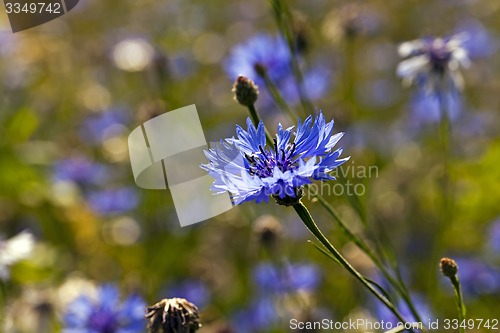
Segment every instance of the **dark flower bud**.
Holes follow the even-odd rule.
[[[298,12],[294,12],[292,16],[292,32],[295,45],[296,49],[299,54],[302,54],[307,52],[309,48],[309,39],[308,32],[306,28],[307,26],[307,22],[305,17],[302,13]]]
[[[263,77],[266,75],[267,68],[261,63],[258,62],[254,64],[254,69],[258,76]]]
[[[233,86],[232,92],[234,93],[234,99],[242,105],[247,106],[251,106],[257,101],[258,95],[258,88],[256,84],[250,79],[244,76],[239,76],[236,80]]]
[[[458,272],[458,266],[454,260],[449,258],[442,258],[440,261],[440,268],[443,275],[450,278],[455,278]]]
[[[199,312],[196,306],[185,299],[181,298],[173,298],[171,299],[164,299],[153,305],[147,307],[147,313],[145,317],[149,319],[148,328],[149,333],[195,333],[201,326],[199,318]]]
[[[283,235],[283,228],[280,222],[274,217],[270,215],[263,215],[256,220],[254,224],[253,230],[258,240],[261,245],[269,250],[273,251],[276,247],[279,240]]]

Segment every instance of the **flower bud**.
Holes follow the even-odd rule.
[[[232,92],[234,93],[234,99],[242,105],[249,107],[253,105],[257,101],[258,95],[258,88],[256,84],[250,79],[244,76],[239,76],[236,80],[233,86]]]
[[[440,268],[443,275],[450,278],[455,278],[457,273],[458,273],[458,266],[454,260],[449,258],[442,258],[440,261]]]
[[[170,299],[164,299],[154,305],[147,307],[147,313],[145,317],[149,319],[148,328],[149,333],[195,333],[201,326],[199,318],[199,312],[196,306],[185,299],[181,298],[172,298]]]

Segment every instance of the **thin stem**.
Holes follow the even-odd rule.
[[[280,0],[274,0],[272,5],[273,7],[276,20],[281,33],[285,39],[289,48],[291,55],[291,66],[296,82],[300,100],[306,114],[314,113],[314,108],[308,97],[304,88],[303,81],[304,83],[303,75],[298,62],[298,54],[291,28],[291,13],[286,1]]]
[[[442,147],[442,151],[444,162],[444,175],[442,183],[443,199],[444,205],[443,224],[445,225],[451,222],[452,214],[452,204],[451,181],[450,158],[451,160],[450,151],[450,143],[451,125],[449,117],[448,106],[446,100],[446,95],[440,91],[437,94],[440,112],[440,135]]]
[[[249,105],[248,108],[250,116],[251,119],[255,127],[257,128],[259,123],[261,120],[261,118],[257,110],[254,105]],[[265,126],[264,125],[264,129],[265,131],[267,144],[271,146],[272,147],[274,143],[271,135]]]
[[[264,72],[259,72],[259,74],[264,81],[268,90],[276,104],[285,112],[289,122],[293,122],[298,115],[290,108],[282,96],[277,87],[269,77],[266,71],[262,71]]]
[[[337,259],[344,268],[360,282],[376,297],[400,320],[406,324],[407,321],[392,303],[385,297],[368,281],[355,269],[327,239],[318,227],[308,210],[302,202],[293,205],[295,210],[306,226],[309,230],[322,244],[332,255],[333,257]]]
[[[465,329],[464,325],[460,325],[465,321],[466,315],[466,309],[461,289],[461,285],[459,279],[457,275],[453,276],[455,277],[450,277],[450,280],[452,284],[454,289],[455,299],[457,307],[459,323],[460,331],[461,333],[465,333]]]
[[[333,206],[330,205],[325,198],[317,194],[313,194],[333,218],[338,224],[347,237],[355,243],[372,261],[379,269],[384,276],[396,289],[407,304],[410,310],[417,321],[422,322],[421,318],[409,295],[408,291],[402,282],[395,279],[382,262],[368,246],[355,234],[349,229],[343,219],[336,211]]]
[[[395,287],[408,306],[413,315],[417,321],[422,322],[421,318],[412,301],[407,289],[402,280],[395,280],[382,262],[364,242],[347,227],[343,220],[333,207],[329,204],[325,198],[318,194],[313,194],[339,225],[343,231],[364,253],[368,255],[373,262],[379,269],[387,280]],[[260,115],[253,105],[248,108],[251,118],[255,126],[257,126],[261,119]],[[268,144],[272,144],[272,139],[266,127],[265,131]]]

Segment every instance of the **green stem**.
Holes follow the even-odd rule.
[[[466,317],[466,309],[461,289],[461,285],[459,279],[457,275],[454,275],[456,276],[450,278],[450,280],[452,284],[454,289],[455,299],[457,307],[459,323],[460,331],[461,333],[465,333],[465,330],[464,325],[461,325],[464,321]]]
[[[367,245],[355,234],[349,229],[343,219],[336,211],[333,206],[330,205],[325,198],[317,194],[313,194],[333,218],[338,224],[347,237],[355,243],[372,261],[379,269],[384,276],[396,289],[407,304],[410,310],[417,321],[423,323],[421,318],[413,303],[406,287],[392,276],[383,263]]]
[[[410,309],[416,320],[422,322],[421,318],[412,301],[407,289],[402,282],[398,283],[389,272],[385,266],[372,251],[358,236],[351,232],[340,216],[330,204],[320,194],[315,194],[315,196],[318,200],[336,221],[344,232],[365,254],[366,253],[390,283],[395,287]],[[260,115],[253,105],[248,108],[250,116],[255,126],[257,126],[261,119]],[[268,143],[272,145],[274,143],[266,127],[266,139]]]
[[[279,108],[280,108],[285,112],[289,122],[293,123],[295,118],[296,119],[298,115],[290,108],[284,99],[276,86],[268,76],[266,71],[262,71],[264,72],[259,72],[259,74],[264,81],[267,89],[271,95],[271,96]]]
[[[250,116],[251,119],[255,127],[257,128],[261,118],[258,113],[254,105],[249,105],[248,108]],[[272,147],[273,147],[274,143],[273,139],[271,135],[265,126],[264,127],[264,128],[266,136],[266,140],[268,144]]]
[[[448,109],[445,94],[440,91],[437,94],[441,116],[440,127],[440,135],[442,147],[442,151],[444,162],[444,174],[442,184],[443,200],[444,206],[443,220],[443,225],[451,224],[452,212],[452,201],[451,180],[450,173],[451,175],[450,158],[451,160],[450,151],[450,143],[451,125],[448,113]]]
[[[406,324],[407,321],[390,301],[385,297],[368,281],[355,269],[327,239],[318,227],[308,210],[302,202],[293,205],[295,210],[306,226],[309,230],[344,268],[360,282],[376,297],[400,320]]]
[[[305,91],[303,83],[304,82],[303,75],[298,62],[298,54],[293,36],[291,28],[291,22],[292,16],[289,8],[287,5],[286,1],[280,0],[274,0],[272,5],[274,10],[275,17],[280,31],[286,41],[291,54],[291,66],[296,82],[300,100],[306,114],[311,114],[314,112],[314,108]]]

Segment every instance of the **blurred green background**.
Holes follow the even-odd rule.
[[[229,322],[236,332],[246,332],[235,313],[250,306],[258,289],[251,275],[257,265],[277,259],[293,263],[313,263],[321,271],[319,285],[296,307],[293,298],[282,300],[285,312],[263,332],[289,332],[288,319],[295,310],[341,321],[347,318],[377,317],[378,304],[350,276],[305,241],[311,238],[291,209],[273,204],[247,203],[206,222],[181,229],[168,191],[143,190],[135,186],[128,156],[127,137],[131,130],[154,116],[187,105],[196,104],[208,142],[234,135],[234,124],[244,125],[247,111],[233,100],[231,89],[234,79],[225,74],[224,63],[234,46],[259,33],[279,34],[268,1],[84,0],[67,15],[36,28],[13,34],[3,9],[0,22],[0,234],[6,239],[26,229],[37,238],[33,254],[9,268],[11,276],[2,280],[2,332],[41,332],[39,321],[47,320],[46,332],[58,331],[65,304],[87,284],[116,283],[124,293],[139,292],[150,304],[175,293],[183,281],[195,281],[203,286],[206,304],[201,307],[205,333],[211,331],[216,323]],[[376,166],[378,173],[370,178],[349,177],[354,184],[363,184],[366,191],[351,206],[352,196],[327,196],[351,227],[374,247],[377,243],[396,258],[411,291],[422,296],[434,318],[456,318],[452,289],[439,274],[438,260],[445,255],[479,263],[469,273],[466,300],[469,318],[499,318],[500,272],[499,234],[492,240],[495,220],[500,216],[500,148],[498,106],[500,102],[499,61],[495,52],[499,44],[500,2],[493,0],[425,1],[359,1],[290,1],[290,7],[301,15],[308,49],[304,57],[307,67],[319,63],[330,71],[328,92],[312,103],[335,121],[336,131],[347,132],[341,144],[352,161],[341,168]],[[445,35],[470,28],[475,55],[472,66],[464,72],[466,85],[462,98],[462,110],[452,124],[452,177],[454,184],[453,218],[443,231],[439,229],[441,204],[439,181],[443,171],[437,123],[428,118],[426,99],[414,89],[403,88],[395,73],[398,43],[430,35]],[[333,243],[365,274],[376,277],[374,266],[348,241],[317,202],[305,201]],[[254,221],[267,214],[280,221],[283,233],[271,254],[260,242]],[[260,105],[260,112],[271,130],[283,119],[272,104]],[[39,304],[50,304],[48,320]],[[63,166],[68,159],[80,166]],[[68,167],[76,176],[69,180]],[[118,194],[105,191],[124,190]]]

